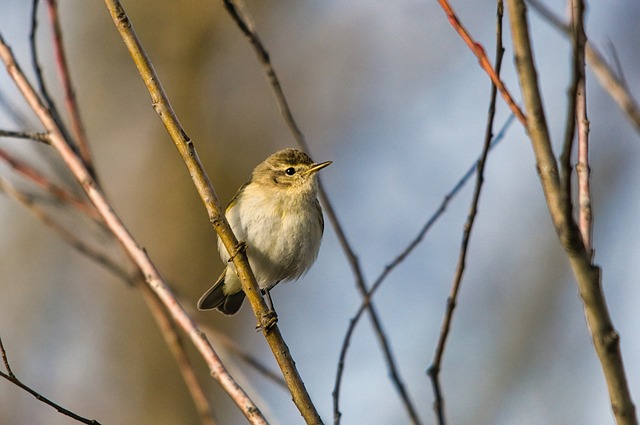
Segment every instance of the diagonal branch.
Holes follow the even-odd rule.
[[[501,95],[513,113],[526,128],[527,123],[527,119],[521,109],[516,103],[508,90],[491,64],[481,44],[474,40],[459,20],[454,11],[447,0],[437,0],[445,12],[448,18],[450,23],[459,34],[463,40],[478,59],[480,67],[487,73],[493,83],[498,89]]]
[[[609,393],[612,410],[618,424],[636,425],[638,422],[629,390],[620,349],[620,338],[613,326],[601,286],[601,269],[592,263],[591,253],[585,248],[579,229],[572,216],[571,200],[562,188],[547,126],[541,99],[530,41],[526,8],[523,0],[508,0],[508,5],[516,67],[528,116],[528,130],[535,156],[542,187],[551,218],[562,247],[566,252],[584,305],[587,324],[604,373]]]
[[[83,417],[65,408],[43,396],[39,393],[19,380],[11,369],[5,349],[0,337],[0,353],[7,373],[0,371],[0,376],[10,382],[32,395],[40,401],[52,407],[62,414],[84,424],[97,425],[101,425],[97,420],[89,419]]]
[[[55,120],[50,114],[16,62],[10,49],[0,34],[0,58],[4,63],[10,76],[48,133],[52,147],[56,150],[104,219],[106,224],[121,244],[125,251],[139,268],[148,284],[171,313],[174,320],[186,333],[200,352],[210,369],[212,375],[220,384],[251,423],[264,425],[266,422],[259,409],[237,383],[233,379],[226,370],[204,334],[200,331],[195,323],[176,300],[169,287],[163,279],[143,248],[138,245],[111,206],[82,160],[68,143]]]

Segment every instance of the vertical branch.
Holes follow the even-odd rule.
[[[143,248],[139,246],[111,206],[82,160],[67,141],[55,120],[44,105],[16,62],[13,54],[0,34],[0,58],[4,63],[10,76],[37,117],[48,132],[51,145],[58,153],[104,219],[107,226],[120,243],[125,251],[139,268],[146,281],[170,312],[175,321],[186,333],[200,352],[210,369],[212,375],[229,395],[250,422],[256,424],[266,424],[265,419],[258,408],[239,385],[231,377],[203,333],[198,328],[195,323],[178,302]]]
[[[508,6],[517,72],[526,108],[529,134],[535,156],[541,184],[552,221],[562,247],[567,253],[584,306],[586,318],[596,352],[600,361],[608,388],[610,401],[614,416],[618,424],[634,425],[638,423],[633,402],[629,390],[620,349],[620,338],[613,326],[601,286],[601,269],[592,264],[591,253],[587,251],[583,243],[580,231],[572,216],[571,200],[562,189],[547,127],[532,53],[526,8],[523,0],[508,0]]]
[[[572,0],[573,24],[577,62],[576,63],[576,73],[579,77],[577,82],[576,101],[576,121],[578,129],[578,161],[577,165],[579,226],[585,248],[588,253],[592,253],[592,229],[593,225],[591,205],[589,153],[589,123],[587,113],[585,58],[586,35],[584,29],[584,12],[585,6],[583,0]]]
[[[80,154],[85,163],[95,177],[95,172],[88,143],[86,132],[80,114],[77,101],[71,80],[70,71],[68,67],[59,18],[57,0],[47,0],[47,5],[53,33],[53,42],[58,69],[62,83],[65,97],[65,102],[70,119],[72,132]]]
[[[464,225],[463,235],[459,258],[444,317],[433,361],[427,372],[431,379],[435,398],[434,406],[439,424],[442,425],[446,424],[444,402],[439,377],[446,343],[449,333],[454,311],[464,272],[470,237],[477,213],[479,200],[484,180],[484,170],[493,135],[493,126],[495,115],[495,107],[497,96],[497,86],[492,84],[487,122],[482,153],[477,165],[476,183],[468,217]],[[502,0],[497,0],[496,48],[495,70],[499,78],[504,50],[502,43],[502,30],[503,4]]]

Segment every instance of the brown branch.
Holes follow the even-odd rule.
[[[82,160],[69,144],[49,111],[41,102],[37,94],[20,69],[10,49],[0,34],[0,58],[4,63],[10,76],[50,136],[51,143],[104,219],[105,223],[123,247],[125,251],[139,268],[145,279],[167,308],[176,322],[187,334],[201,354],[209,367],[212,375],[221,385],[251,423],[263,425],[266,421],[255,404],[228,373],[208,341],[191,318],[179,304],[143,248],[138,245],[111,206]]]
[[[450,23],[459,34],[463,40],[478,59],[480,67],[487,73],[493,83],[498,89],[501,95],[513,113],[526,128],[527,124],[527,119],[520,108],[513,99],[510,93],[491,64],[481,44],[474,40],[462,24],[457,17],[454,11],[447,0],[438,0],[438,2],[446,13]]]
[[[74,234],[66,229],[50,216],[34,202],[31,196],[18,190],[0,176],[0,190],[21,204],[37,217],[40,221],[54,230],[59,236],[80,253],[103,266],[110,272],[131,286],[136,286],[141,290],[151,312],[159,326],[165,340],[175,358],[182,375],[195,403],[203,424],[208,425],[215,425],[215,421],[211,412],[210,404],[202,387],[196,378],[196,374],[184,348],[182,341],[168,313],[148,286],[140,283],[145,281],[140,274],[133,275],[127,271],[103,253],[89,246]]]
[[[49,144],[48,136],[46,133],[32,132],[16,131],[4,130],[0,130],[0,137],[5,137],[23,139],[31,140],[46,144]]]
[[[492,83],[490,101],[483,147],[481,155],[477,165],[476,182],[468,216],[464,228],[458,263],[448,299],[439,337],[433,361],[427,372],[431,379],[435,398],[434,407],[436,411],[439,425],[444,425],[446,421],[444,402],[439,378],[445,347],[454,313],[465,267],[470,237],[478,210],[478,205],[484,180],[484,170],[493,136],[493,127],[495,116],[495,109],[497,97],[497,86]],[[500,73],[504,51],[502,37],[503,1],[498,0],[496,16],[497,20],[496,27],[496,49],[495,70],[499,77]]]
[[[601,286],[601,269],[592,264],[591,253],[587,251],[583,243],[579,229],[572,217],[571,200],[562,189],[545,119],[530,42],[526,8],[523,0],[508,0],[508,5],[516,66],[528,118],[528,130],[536,160],[542,187],[553,224],[562,247],[567,253],[584,305],[588,327],[603,370],[608,388],[612,410],[618,424],[636,425],[638,422],[629,390],[620,349],[620,338],[613,326]]]
[[[135,33],[131,23],[118,0],[105,0],[114,22],[134,61],[151,96],[154,108],[160,117],[186,165],[196,188],[204,204],[211,222],[228,252],[232,258],[243,287],[259,325],[275,357],[292,394],[293,400],[307,423],[318,424],[322,422],[298,372],[289,350],[262,296],[250,267],[245,253],[239,249],[240,246],[225,217],[212,185],[199,159],[194,145],[178,121],[148,57]]]
[[[82,423],[94,425],[101,425],[97,420],[85,418],[65,408],[43,396],[35,390],[20,381],[12,371],[8,359],[1,337],[0,339],[0,353],[5,367],[7,371],[7,373],[0,371],[0,376],[10,382],[34,396],[38,400],[54,408],[60,413],[77,421]]]

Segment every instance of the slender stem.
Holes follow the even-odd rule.
[[[58,11],[58,0],[47,0],[48,11],[53,33],[53,43],[56,59],[65,97],[65,102],[71,123],[71,127],[75,141],[77,144],[80,155],[91,172],[95,177],[95,172],[84,125],[81,118],[80,111],[71,80],[70,69],[69,71],[62,35]]]
[[[447,0],[438,0],[438,2],[446,13],[450,23],[459,34],[463,40],[478,59],[481,67],[488,75],[493,83],[498,89],[501,95],[513,113],[526,128],[527,123],[527,119],[522,111],[512,97],[510,93],[491,64],[481,44],[474,40],[459,20],[454,11]]]
[[[435,400],[434,406],[437,416],[439,425],[445,425],[446,421],[444,402],[439,378],[445,347],[454,313],[465,267],[470,237],[477,214],[479,201],[484,179],[484,170],[493,136],[493,127],[495,116],[497,93],[497,86],[492,83],[488,114],[483,146],[481,155],[477,164],[476,183],[467,219],[464,225],[463,237],[456,271],[448,299],[434,358],[427,374],[431,377]],[[495,71],[499,77],[500,73],[504,51],[502,43],[502,30],[503,4],[502,0],[498,0],[497,4],[496,43]]]

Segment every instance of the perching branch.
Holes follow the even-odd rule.
[[[149,59],[140,42],[126,13],[118,0],[104,0],[114,22],[134,61],[151,96],[153,106],[160,117],[186,165],[198,192],[204,204],[211,222],[224,245],[230,254],[259,325],[282,371],[293,397],[294,402],[307,422],[312,425],[322,423],[300,376],[286,344],[262,296],[249,265],[247,258],[225,218],[214,189],[200,161],[194,145],[179,123]]]
[[[310,152],[304,135],[294,118],[275,70],[272,65],[268,51],[260,39],[248,14],[234,0],[223,0],[224,6],[238,27],[249,40],[264,71],[282,116],[299,146],[305,151]],[[382,327],[381,319],[373,303],[367,303],[367,307],[373,328],[384,355],[391,379],[398,393],[410,419],[413,424],[420,424],[421,422],[414,404],[411,400],[399,371],[388,339]],[[362,298],[366,297],[368,290],[366,282],[357,257],[346,237],[345,233],[321,181],[319,185],[319,196],[324,206],[325,212],[334,229],[354,275],[357,288]],[[334,423],[340,423],[340,413],[334,411]]]
[[[531,46],[526,8],[523,0],[508,0],[508,5],[516,66],[527,114],[528,130],[542,187],[551,218],[562,247],[566,252],[584,305],[587,322],[597,354],[602,366],[608,388],[612,410],[618,424],[637,425],[635,409],[629,390],[619,345],[620,338],[613,326],[601,286],[601,269],[592,263],[591,253],[585,248],[579,229],[572,215],[572,204],[562,187],[544,113]]]
[[[266,420],[252,401],[227,372],[217,355],[203,334],[177,301],[142,247],[138,245],[119,218],[97,185],[94,179],[82,160],[65,138],[61,130],[21,70],[8,46],[0,34],[0,57],[17,87],[48,133],[52,147],[56,150],[103,218],[108,227],[143,274],[147,282],[171,313],[174,320],[185,331],[205,360],[214,376],[252,424],[265,424]]]

